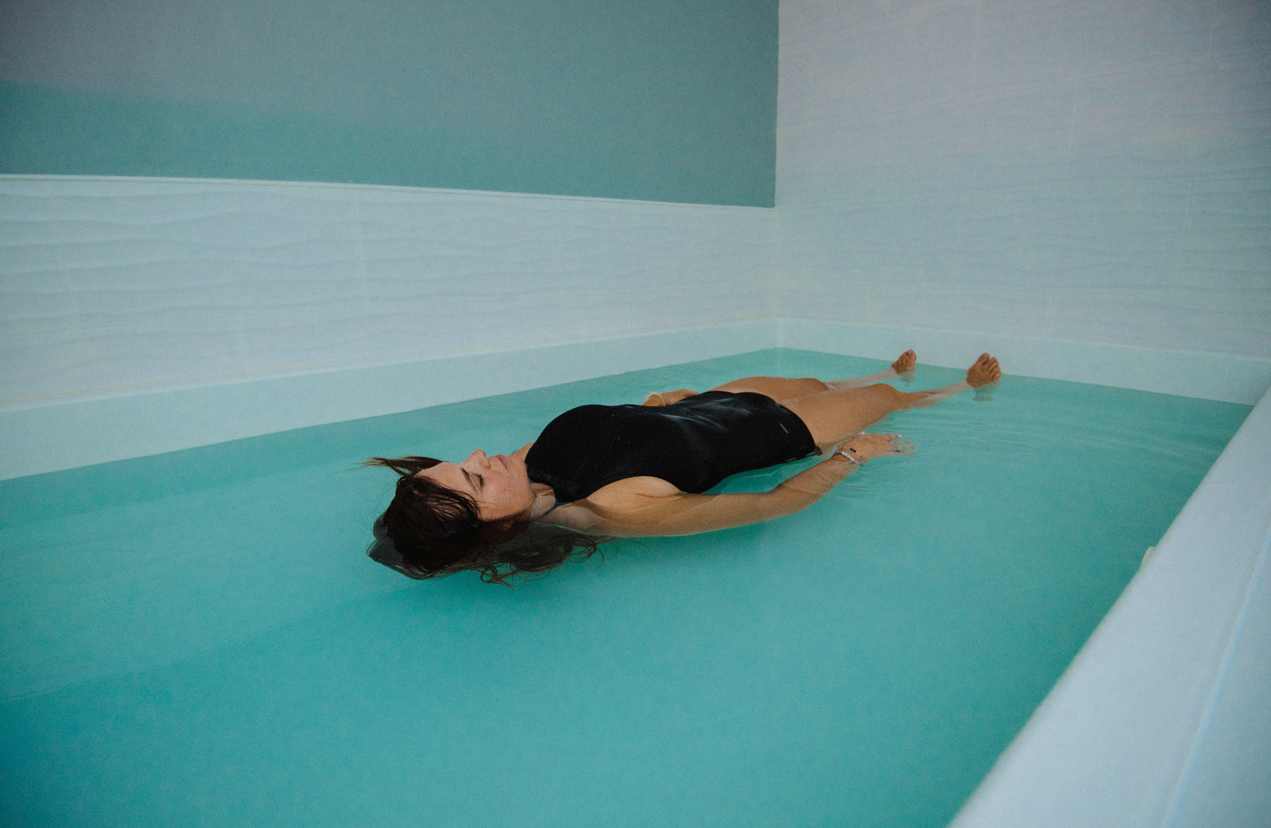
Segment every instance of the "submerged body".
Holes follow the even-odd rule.
[[[509,455],[488,456],[480,449],[458,464],[424,458],[376,459],[370,462],[394,468],[400,475],[397,497],[376,527],[380,543],[371,556],[415,578],[478,568],[488,580],[502,581],[507,574],[552,568],[517,565],[514,555],[500,555],[499,546],[526,546],[515,538],[531,528],[555,527],[572,538],[570,547],[596,548],[585,536],[643,536],[692,534],[754,523],[793,513],[813,504],[863,464],[878,457],[913,453],[913,447],[896,435],[863,433],[893,411],[932,405],[962,391],[997,383],[1002,375],[996,359],[984,353],[968,371],[965,381],[929,391],[901,392],[882,381],[912,375],[917,355],[908,350],[888,370],[868,377],[826,382],[810,378],[751,377],[727,383],[704,394],[684,389],[650,395],[642,406],[583,406],[556,418],[536,441]],[[703,494],[729,474],[782,463],[817,452],[829,457],[764,493]],[[434,565],[411,565],[411,554],[417,559],[432,556]],[[644,417],[634,408],[665,408]],[[512,566],[512,573],[500,574],[500,562]],[[570,556],[568,549],[553,565]]]
[[[817,452],[811,433],[797,415],[766,396],[751,392],[708,391],[663,407],[586,405],[571,410],[551,421],[525,456],[530,480],[551,486],[558,505],[584,499],[608,484],[632,477],[658,477],[689,493],[703,493],[733,474],[790,462]]]

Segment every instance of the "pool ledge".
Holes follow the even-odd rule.
[[[1012,826],[1139,826],[1244,825],[1271,806],[1271,660],[1271,573],[1264,572],[1271,526],[1271,390],[1259,402],[1145,564],[1062,677],[953,822],[953,828]]]

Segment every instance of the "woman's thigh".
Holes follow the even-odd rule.
[[[801,397],[779,400],[782,404],[800,417],[809,429],[815,442],[824,450],[843,441],[878,422],[894,412],[908,408],[912,401],[911,396],[883,383],[869,386],[810,394]]]
[[[789,399],[822,393],[829,390],[829,386],[816,378],[789,378],[760,376],[735,380],[710,390],[738,393],[750,392],[762,394],[780,402]]]

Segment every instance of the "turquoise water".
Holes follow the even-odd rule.
[[[894,415],[886,426],[918,444],[918,455],[875,462],[811,509],[779,521],[702,536],[625,542],[605,555],[510,590],[466,576],[414,583],[364,558],[369,526],[392,492],[391,473],[354,468],[366,455],[420,452],[458,459],[477,446],[505,452],[527,442],[554,413],[581,402],[639,402],[650,389],[703,388],[746,374],[853,376],[882,369],[876,361],[797,351],[766,351],[0,483],[0,692],[0,810],[10,825],[596,826],[941,826],[948,822],[1090,634],[1249,411],[1247,406],[1009,376],[988,404],[964,394],[937,407]],[[727,489],[764,489],[796,470],[790,467],[733,478]],[[919,366],[917,388],[952,383],[960,372]]]

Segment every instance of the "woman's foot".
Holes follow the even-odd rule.
[[[902,354],[891,365],[889,369],[869,376],[846,379],[828,381],[823,384],[828,390],[837,391],[859,388],[900,378],[905,382],[913,382],[916,363],[916,353],[911,349]]]
[[[1002,373],[997,359],[985,353],[968,369],[966,382],[975,390],[975,400],[983,402],[992,401],[992,393],[999,385]]]
[[[991,384],[996,384],[1000,381],[1002,374],[998,360],[987,353],[983,353],[967,371],[967,384],[976,390]]]
[[[892,391],[904,399],[905,403],[897,409],[926,407],[934,405],[956,394],[972,389],[976,391],[975,399],[979,401],[991,401],[991,391],[998,385],[1002,375],[998,360],[985,353],[967,371],[966,379],[951,385],[926,391],[908,392]]]
[[[892,371],[901,379],[907,383],[913,382],[916,365],[916,354],[914,350],[910,349],[901,354],[896,361],[891,364]]]

